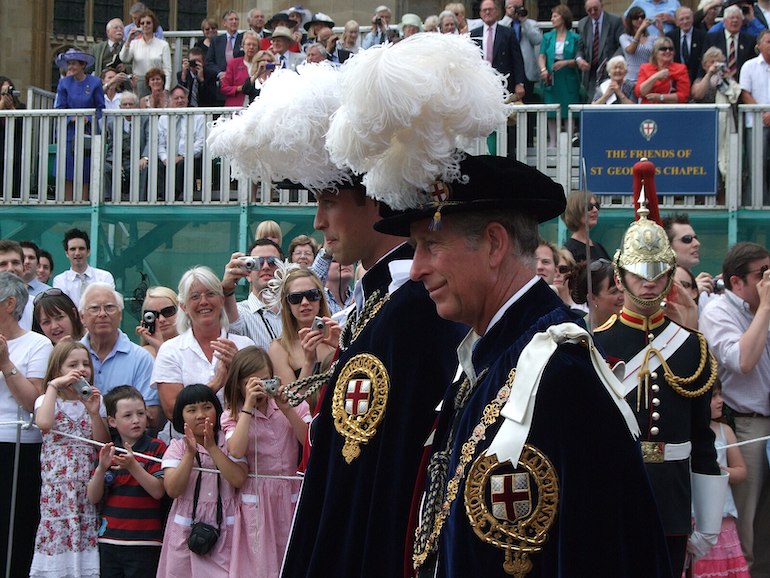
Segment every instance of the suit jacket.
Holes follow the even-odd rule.
[[[621,18],[604,10],[599,42],[599,59],[597,64],[600,66],[614,56],[621,53],[620,37],[624,31],[623,24]],[[576,58],[580,58],[593,65],[592,47],[593,43],[593,20],[589,15],[580,20],[577,27],[580,41]],[[583,74],[583,84],[588,85],[589,79],[596,80],[592,69]]]
[[[702,66],[701,63],[702,55],[704,50],[703,46],[706,34],[703,30],[693,28],[691,32],[690,55],[689,61],[686,63],[691,84],[698,77]],[[673,31],[665,35],[674,43],[674,58],[675,62],[681,62],[681,32],[678,28]]]
[[[132,131],[138,126],[140,130],[139,148],[142,152],[142,156],[146,156],[149,118],[148,116],[136,117],[130,122],[130,131],[126,132],[123,127],[124,121],[123,117],[109,117],[110,122],[106,122],[105,135],[105,140],[106,144],[105,153],[105,165],[113,166],[113,151],[115,144],[115,134],[118,129],[122,139],[121,160],[121,165],[123,169],[128,170],[131,168],[130,164],[132,148],[131,143]],[[116,131],[116,126],[119,127]]]
[[[198,85],[198,106],[202,107],[217,106],[219,97],[220,93],[217,86],[216,78],[211,78],[204,69],[204,81]],[[193,75],[188,73],[183,81],[182,74],[180,70],[177,74],[177,84],[185,87],[190,92],[192,91],[193,79]]]
[[[492,66],[502,74],[508,76],[508,87],[512,92],[515,85],[524,84],[527,79],[520,44],[512,30],[507,27],[497,23],[493,51],[493,59]],[[483,25],[474,29],[470,33],[471,38],[481,47],[484,30]]]
[[[305,55],[293,52],[287,50],[284,54],[286,61],[286,68],[295,71],[300,64],[306,60]],[[276,68],[280,67],[280,55],[275,54],[279,60],[276,64]]]
[[[525,69],[527,79],[532,82],[537,82],[540,78],[538,59],[541,44],[543,37],[542,33],[534,20],[528,18],[522,23],[520,23],[520,38],[519,42]],[[510,23],[505,25],[509,26],[516,36],[512,20]]]
[[[112,60],[108,43],[106,40],[92,46],[91,53],[94,57],[95,61],[94,66],[88,69],[87,71],[98,77],[106,65]],[[131,64],[124,64],[126,74],[131,72]],[[123,46],[123,42],[119,42],[116,54],[119,54],[120,50]]]
[[[222,34],[213,39],[210,49],[206,53],[206,58],[205,63],[206,73],[210,76],[216,78],[220,72],[225,72],[227,64],[226,57],[226,52],[227,34]],[[241,47],[243,33],[239,32],[236,36],[233,51],[233,57],[238,57],[243,55]]]
[[[756,56],[755,47],[756,42],[754,37],[741,31],[738,36],[738,46],[736,52],[737,70],[738,74],[746,61]],[[708,33],[705,38],[703,45],[703,52],[713,46],[720,48],[725,56],[727,62],[728,52],[724,30],[712,33]]]

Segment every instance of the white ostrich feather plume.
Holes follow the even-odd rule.
[[[212,155],[230,159],[234,176],[277,181],[287,179],[300,184],[312,191],[335,188],[337,184],[347,181],[347,173],[333,164],[324,145],[324,137],[327,132],[331,115],[339,106],[339,71],[328,63],[300,65],[296,73],[285,69],[276,71],[263,86],[260,96],[245,110],[229,118],[219,119],[213,123],[207,142]]]
[[[267,286],[260,292],[259,298],[270,308],[280,303],[282,290],[287,276],[291,271],[301,268],[298,264],[292,263],[288,260],[280,261],[277,261],[277,267],[274,273],[274,277],[267,282]]]
[[[426,191],[436,179],[450,180],[459,178],[459,161],[469,140],[485,137],[505,123],[512,106],[505,103],[507,92],[504,78],[483,59],[477,44],[466,36],[424,33],[415,35],[395,44],[373,47],[346,61],[341,73],[341,106],[333,116],[326,140],[332,162],[349,167],[356,173],[366,173],[364,180],[368,195],[385,202],[394,209],[406,209],[427,201]]]

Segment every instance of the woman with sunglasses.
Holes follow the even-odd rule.
[[[44,334],[55,345],[64,340],[80,340],[86,332],[74,302],[59,288],[50,288],[34,297],[33,321],[32,330],[38,333]]]
[[[275,375],[279,377],[284,385],[318,372],[321,363],[334,353],[340,332],[339,325],[330,319],[330,315],[320,280],[310,270],[296,269],[287,273],[281,287],[281,314],[283,327],[281,336],[272,342],[268,352],[274,366]],[[323,330],[315,328],[312,324],[317,316],[323,318],[325,326]]]
[[[653,49],[653,37],[649,35],[648,28],[656,22],[646,17],[644,10],[638,7],[631,7],[625,19],[625,32],[620,37],[620,42],[627,65],[626,80],[635,84],[637,80],[640,66],[645,63],[649,62]],[[660,24],[660,35],[663,35],[662,24]]]
[[[673,41],[666,36],[655,39],[650,62],[641,65],[635,91],[636,96],[640,98],[640,103],[653,104],[683,104],[688,102],[691,87],[688,71],[686,65],[674,61],[674,52]]]
[[[574,302],[570,293],[569,282],[574,275],[576,264],[575,260],[570,251],[564,248],[558,249],[559,258],[554,277],[552,287],[563,301],[565,305],[572,309],[578,310],[583,313],[587,313],[588,309],[586,305],[579,305]]]
[[[136,327],[136,334],[141,337],[141,345],[155,358],[162,343],[177,336],[176,320],[178,305],[178,297],[172,289],[160,286],[155,286],[148,289],[145,295],[140,320],[140,325]]]
[[[567,227],[572,232],[571,236],[566,242],[564,246],[572,255],[576,263],[585,262],[587,253],[586,249],[589,239],[586,229],[591,230],[598,224],[599,213],[601,205],[597,197],[586,191],[576,191],[571,192],[567,200],[567,205],[562,217]],[[590,261],[602,258],[610,261],[610,256],[606,249],[599,243],[590,239]]]
[[[212,18],[206,18],[201,23],[201,30],[203,34],[203,38],[196,41],[195,46],[201,48],[203,52],[204,60],[208,50],[211,46],[214,38],[218,37],[218,24],[216,20]]]

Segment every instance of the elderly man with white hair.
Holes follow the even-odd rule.
[[[362,42],[362,48],[366,49],[378,44],[384,44],[388,39],[389,28],[392,17],[392,12],[386,5],[381,5],[376,8],[372,21],[371,31],[366,34]]]
[[[88,333],[81,341],[89,351],[94,368],[94,384],[103,395],[115,387],[128,384],[133,386],[141,392],[147,406],[148,422],[150,427],[156,426],[159,413],[159,398],[156,390],[151,387],[151,380],[153,361],[151,356],[145,349],[130,341],[127,335],[120,330],[123,307],[123,297],[108,284],[97,282],[89,285],[82,294],[79,305],[79,310],[82,321]]]

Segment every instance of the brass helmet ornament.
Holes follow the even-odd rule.
[[[630,225],[625,234],[620,248],[616,252],[614,258],[615,271],[628,296],[640,307],[647,308],[658,306],[668,293],[672,285],[676,266],[676,258],[664,229],[659,223],[660,219],[657,204],[657,195],[654,182],[655,166],[645,158],[633,166],[634,182],[634,203],[638,208],[636,212],[636,220]],[[649,281],[654,281],[666,274],[668,278],[665,288],[655,297],[650,299],[641,299],[630,291],[623,274],[624,270]]]

